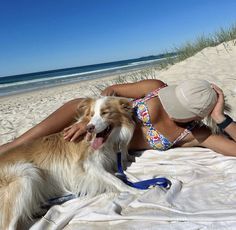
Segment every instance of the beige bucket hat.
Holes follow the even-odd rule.
[[[165,110],[171,118],[180,119],[187,119],[192,118],[197,116],[203,118],[209,115],[215,105],[217,101],[217,94],[208,81],[199,79],[193,79],[184,81],[178,85],[174,85],[165,87],[159,90],[159,97],[162,104]]]

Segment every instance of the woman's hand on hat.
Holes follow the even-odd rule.
[[[220,123],[224,121],[225,120],[224,111],[224,95],[222,89],[221,89],[217,86],[214,84],[212,84],[212,88],[214,89],[217,94],[218,98],[216,104],[211,113],[211,116],[213,120],[217,123]]]

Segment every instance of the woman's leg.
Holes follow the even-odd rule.
[[[0,153],[4,152],[8,150],[24,143],[26,143],[34,139],[62,131],[65,127],[69,126],[75,118],[76,115],[76,111],[78,104],[81,100],[81,98],[77,99],[75,99],[68,102],[54,112],[44,120],[11,142],[5,144],[1,146],[0,147]]]

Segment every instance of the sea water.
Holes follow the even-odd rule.
[[[156,56],[151,56],[134,59],[125,60],[113,62],[105,63],[83,66],[53,70],[31,73],[16,75],[0,77],[0,96],[4,96],[9,95],[31,91],[39,89],[48,88],[54,86],[77,82],[85,80],[91,80],[110,75],[119,74],[123,73],[127,71],[138,69],[146,66],[158,64],[162,60],[164,59],[164,55],[158,55]]]

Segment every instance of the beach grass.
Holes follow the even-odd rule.
[[[125,73],[118,75],[118,77],[113,79],[109,81],[105,81],[95,86],[95,90],[91,90],[93,91],[93,95],[96,96],[100,95],[101,91],[107,87],[112,85],[115,84],[120,84],[136,82],[141,80],[150,79],[157,79],[155,68],[150,67],[146,67],[140,70],[126,73]]]
[[[173,58],[171,57],[167,57],[169,52],[166,53],[167,58],[160,64],[160,68],[165,68],[168,66],[184,60],[195,55],[195,54],[208,47],[213,47],[225,42],[232,41],[234,42],[234,45],[236,45],[236,23],[231,26],[227,28],[222,28],[218,29],[215,33],[207,35],[201,35],[197,37],[195,41],[190,42],[186,42],[178,47],[174,47],[172,51],[170,52],[175,52],[176,54],[177,55]]]

